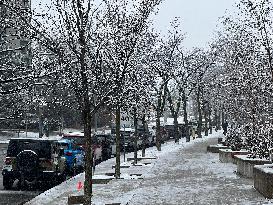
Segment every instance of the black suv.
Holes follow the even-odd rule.
[[[60,182],[65,180],[66,176],[67,169],[66,160],[64,156],[64,150],[58,146],[58,140],[40,139],[35,139],[18,138],[10,140],[8,145],[7,154],[3,168],[2,172],[3,178],[3,185],[6,190],[12,188],[14,182],[17,178],[19,181],[18,185],[22,189],[27,186],[35,186],[42,182],[50,182],[50,184],[54,183],[54,185]]]

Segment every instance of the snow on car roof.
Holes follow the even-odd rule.
[[[63,139],[58,140],[58,143],[69,143],[74,141],[71,139],[65,139],[61,138]]]
[[[64,133],[63,136],[66,137],[83,137],[84,135],[84,133],[82,132],[71,132],[67,133]]]
[[[54,141],[59,140],[55,137],[43,137],[41,138],[12,138],[9,140],[21,140],[19,141],[27,140],[38,141],[36,140],[41,141],[47,141],[45,140],[50,141]]]
[[[122,131],[129,132],[133,132],[135,130],[131,128],[126,128],[128,127],[124,128],[121,128],[120,131],[121,131],[124,132]]]

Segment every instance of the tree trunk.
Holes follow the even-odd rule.
[[[209,114],[208,118],[209,124],[209,133],[212,134],[212,123],[211,114],[211,110],[210,109],[208,114]]]
[[[98,114],[96,111],[94,114],[94,127],[95,133],[97,133],[98,123]],[[95,94],[94,96],[94,104],[95,106],[97,102],[97,98]]]
[[[221,120],[220,117],[221,119],[220,112],[217,111],[216,114],[216,128],[217,130],[221,130]]]
[[[178,119],[177,113],[173,116],[174,118],[174,131],[175,143],[178,143],[179,141],[179,135],[178,126],[178,122],[177,117]]]
[[[187,112],[187,100],[185,92],[183,92],[183,115],[185,126],[184,130],[184,134],[186,138],[186,142],[189,142],[190,141],[189,128],[188,118],[187,115],[188,117]]]
[[[221,115],[221,124],[222,128],[225,121],[225,114],[224,110],[222,110]]]
[[[156,146],[158,151],[161,151],[161,137],[160,122],[160,115],[159,111],[157,111],[156,122]]]
[[[205,136],[208,136],[208,129],[209,131],[208,124],[208,104],[206,103],[204,107],[204,112],[205,126]]]
[[[83,30],[81,30],[79,34],[79,39],[81,47],[80,58],[80,73],[82,80],[81,82],[83,94],[82,97],[83,97],[82,102],[82,113],[84,128],[84,134],[86,142],[85,141],[86,145],[85,151],[86,155],[85,166],[85,172],[84,193],[84,205],[90,205],[92,200],[91,201],[92,193],[92,175],[93,159],[92,146],[91,125],[91,106],[89,96],[88,81],[86,71],[85,59],[86,51],[86,47],[85,34]]]
[[[39,124],[39,138],[42,138],[43,136],[43,127],[42,114],[42,110],[41,105],[38,105],[38,110],[39,114],[38,112]]]
[[[213,123],[215,127],[215,131],[217,132],[218,131],[217,128],[217,116],[216,112],[218,111],[214,110],[213,121]]]
[[[144,135],[142,141],[142,157],[145,157],[146,145],[148,139],[147,138],[147,134],[149,131],[148,132],[148,127],[147,123],[145,119],[145,115],[142,119],[142,123],[144,130]]]
[[[121,107],[117,106],[116,111],[116,159],[115,172],[115,176],[116,178],[120,178],[120,108]]]
[[[201,89],[198,85],[197,96],[197,104],[198,114],[198,118],[197,133],[197,137],[200,138],[203,136],[201,135],[202,129],[202,117],[201,102]]]
[[[214,123],[216,133],[218,130],[218,117],[217,112],[218,112],[216,108],[214,111]]]
[[[137,145],[138,135],[138,131],[137,127],[138,129],[137,122],[137,112],[135,107],[134,109],[134,126],[135,130],[134,137],[134,164],[137,164]]]
[[[208,130],[209,132],[208,124],[208,120],[207,111],[205,111],[205,136],[208,136]]]
[[[93,158],[92,145],[91,126],[91,121],[90,106],[88,96],[85,96],[84,103],[84,105],[82,113],[84,126],[84,134],[86,142],[85,153],[86,154],[85,159],[85,178],[84,187],[85,205],[90,204],[91,204],[92,190],[92,176]]]

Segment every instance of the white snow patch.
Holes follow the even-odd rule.
[[[270,160],[263,158],[253,158],[248,156],[250,155],[236,155],[236,157],[245,161],[258,161],[267,162]]]
[[[273,174],[273,164],[265,164],[263,165],[255,165],[254,167],[264,172],[269,174]]]
[[[98,205],[103,205],[107,203],[136,204],[183,204],[185,199],[189,204],[225,204],[221,201],[217,201],[214,199],[217,195],[218,191],[225,190],[225,186],[233,187],[236,194],[236,189],[256,193],[251,185],[245,184],[236,187],[237,184],[233,184],[240,178],[235,174],[236,165],[228,163],[220,163],[218,154],[204,152],[187,160],[179,158],[183,155],[184,148],[191,148],[196,142],[204,142],[209,138],[215,138],[220,137],[218,132],[203,138],[192,140],[187,144],[183,138],[177,145],[173,142],[167,142],[162,145],[162,151],[158,152],[155,147],[148,148],[145,155],[158,158],[144,161],[152,163],[146,166],[142,160],[140,162],[142,166],[132,166],[132,161],[122,163],[122,165],[130,165],[130,167],[121,169],[121,177],[125,179],[113,179],[107,184],[93,184],[93,194],[92,203]],[[78,190],[77,186],[79,182],[83,183],[84,179],[84,172],[43,193],[36,197],[26,204],[31,205],[42,204],[53,205],[66,204],[68,195],[82,195],[84,190]],[[96,169],[94,178],[109,178],[104,173],[113,173],[112,165],[115,165],[115,159],[110,159],[96,166]],[[260,204],[269,202],[260,197],[254,202],[246,199],[235,204],[255,204],[259,200]],[[125,157],[133,157],[133,153],[128,153]],[[220,196],[220,200],[227,200],[224,196]],[[221,185],[221,180],[226,183]],[[141,176],[133,175],[135,174],[141,174]],[[138,152],[139,157],[142,152]],[[123,155],[120,160],[123,161]],[[179,176],[171,177],[178,174]]]

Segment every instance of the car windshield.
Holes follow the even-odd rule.
[[[7,156],[12,157],[16,157],[21,151],[26,150],[31,150],[38,154],[39,158],[51,158],[51,143],[50,141],[32,140],[28,140],[24,141],[20,140],[10,140],[7,152]]]
[[[85,143],[85,138],[84,137],[74,136],[66,136],[62,138],[67,139],[73,139],[74,144],[77,145],[84,145]]]

